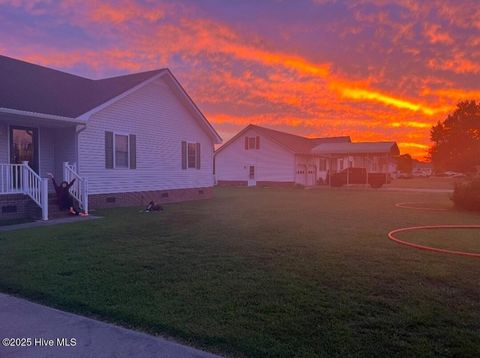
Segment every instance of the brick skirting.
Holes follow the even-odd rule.
[[[246,186],[248,185],[248,181],[244,181],[236,180],[237,181],[231,180],[218,180],[217,183],[218,186],[222,187],[241,186]]]
[[[264,187],[292,187],[296,185],[295,182],[289,182],[271,181],[257,181],[256,184],[257,186]]]
[[[213,197],[213,188],[209,187],[197,188],[177,189],[154,191],[130,192],[124,193],[98,194],[89,194],[89,206],[91,209],[100,208],[134,206],[145,206],[152,200],[160,204],[164,203],[177,202],[196,200],[207,199]]]
[[[270,181],[256,181],[256,186],[263,187],[291,187],[295,186],[295,182]],[[217,180],[217,185],[221,187],[246,186],[248,185],[248,181],[232,180],[219,180],[218,182]]]
[[[41,210],[27,195],[19,194],[10,194],[8,195],[0,195],[0,220],[30,219],[36,219],[41,217]]]

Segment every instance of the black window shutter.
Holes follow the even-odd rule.
[[[200,150],[200,143],[196,143],[196,169],[200,169],[201,168],[200,157],[201,159]]]
[[[260,149],[260,138],[258,135],[256,138],[256,149]]]
[[[248,141],[248,137],[245,137],[245,150],[248,150],[248,143],[249,145]]]
[[[113,164],[113,132],[106,131],[105,134],[105,168],[108,169],[113,169],[114,165]]]
[[[136,158],[136,135],[134,135],[130,134],[129,136],[130,156],[130,169],[136,169],[137,165]]]
[[[187,155],[187,145],[186,141],[182,141],[181,144],[181,163],[182,169],[186,169],[187,167],[186,157]]]

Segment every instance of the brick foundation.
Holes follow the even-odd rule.
[[[256,181],[256,186],[263,187],[291,187],[295,186],[295,182],[291,182],[271,181]],[[218,180],[217,185],[221,187],[246,186],[248,185],[248,181],[232,180]]]
[[[295,182],[286,182],[268,181],[257,181],[256,184],[257,186],[262,187],[291,187],[295,186]]]
[[[0,195],[0,220],[31,219],[37,219],[41,217],[41,210],[27,195],[19,194],[11,194],[7,195]]]
[[[145,206],[152,200],[160,204],[164,203],[177,202],[196,200],[207,199],[213,197],[213,188],[209,187],[199,188],[178,189],[154,191],[133,192],[104,194],[93,194],[89,195],[89,207],[92,209],[114,207],[139,206]]]
[[[246,186],[248,185],[248,181],[244,181],[236,180],[237,181],[231,180],[218,180],[217,183],[218,186],[222,187],[241,186]]]

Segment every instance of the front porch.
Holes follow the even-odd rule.
[[[84,211],[88,211],[88,189],[86,180],[78,176],[76,165],[78,153],[77,148],[77,139],[79,131],[85,125],[59,117],[54,117],[32,114],[6,112],[0,109],[0,219],[13,218],[16,211],[18,217],[25,215],[33,216],[31,205],[25,204],[25,196],[32,200],[41,210],[41,219],[48,220],[48,195],[54,193],[53,183],[48,178],[48,173],[52,173],[59,184],[64,180],[69,182],[75,178],[75,185],[71,187],[70,191]],[[14,205],[15,201],[19,205]]]

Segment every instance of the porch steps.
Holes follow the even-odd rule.
[[[49,219],[67,217],[69,216],[67,211],[61,211],[59,210],[55,194],[49,194],[48,201],[48,203]]]

